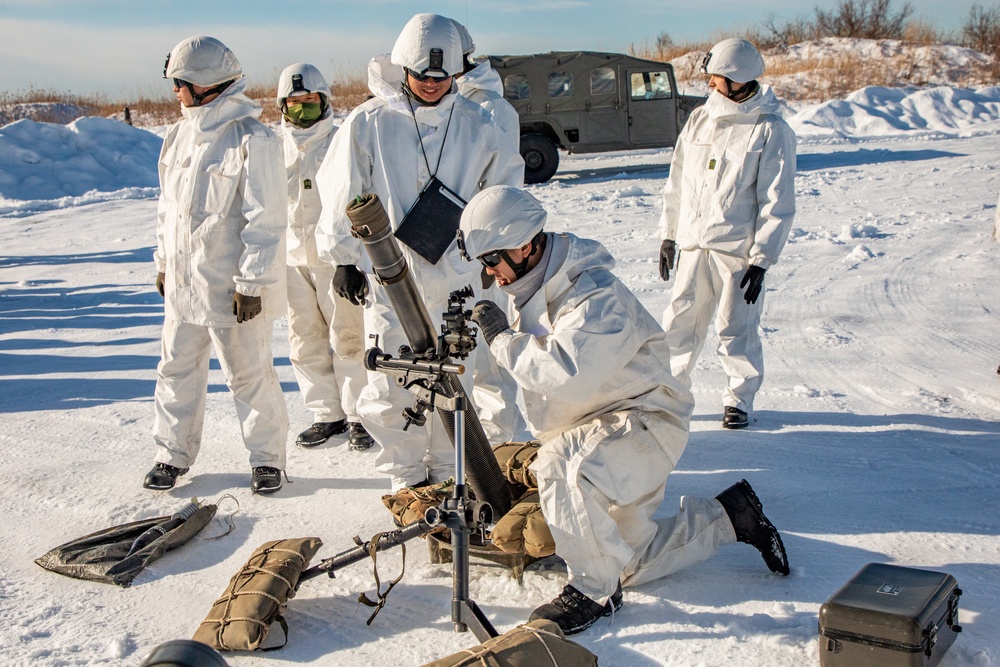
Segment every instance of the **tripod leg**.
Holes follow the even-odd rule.
[[[455,429],[456,485],[454,491],[455,508],[460,514],[453,523],[452,530],[453,589],[452,618],[456,632],[464,632],[471,628],[474,635],[482,642],[498,635],[497,631],[479,607],[469,596],[470,567],[469,562],[469,540],[470,528],[466,514],[468,495],[464,481],[465,461],[464,421],[465,397],[462,396],[454,413]]]
[[[497,631],[478,605],[471,599],[453,600],[453,618],[459,618],[462,623],[455,623],[456,632],[463,632],[469,628],[481,643],[498,636]]]

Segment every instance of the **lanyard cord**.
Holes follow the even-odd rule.
[[[435,178],[440,166],[451,121],[454,113],[455,103],[453,103],[451,108],[446,126],[441,149],[435,169],[431,174],[431,171],[415,114],[412,99],[409,95],[406,95],[408,104],[413,118],[416,132],[423,156],[426,165],[431,179]]]

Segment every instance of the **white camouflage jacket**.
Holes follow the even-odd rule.
[[[345,207],[359,194],[377,193],[395,230],[436,168],[436,177],[466,201],[487,186],[500,184],[523,185],[523,162],[513,142],[503,140],[502,132],[480,106],[452,92],[434,107],[415,106],[413,113],[400,87],[403,68],[390,64],[388,55],[377,56],[369,65],[369,87],[376,96],[359,106],[348,116],[333,140],[318,177],[323,207],[317,230],[319,258],[336,265],[355,264],[367,272],[371,265],[358,239],[353,238]],[[463,261],[454,242],[434,266],[400,243],[405,257],[426,300],[436,301],[473,280],[479,269]]]
[[[457,78],[456,83],[460,95],[478,104],[486,110],[509,136],[514,138],[516,147],[519,141],[520,131],[519,116],[517,112],[504,96],[503,84],[500,76],[491,66],[488,59],[479,59],[475,68]]]
[[[308,128],[300,128],[282,119],[279,133],[283,141],[284,161],[287,172],[287,265],[292,266],[319,267],[325,265],[319,258],[316,245],[316,227],[321,211],[321,203],[317,182],[317,175],[337,128],[334,124],[332,114],[326,116]]]
[[[748,259],[750,264],[767,269],[777,261],[790,231],[795,209],[796,136],[779,114],[778,102],[769,87],[762,84],[760,92],[740,105],[715,92],[710,93],[707,103],[692,113],[678,139],[663,196],[664,203],[659,232],[662,239],[674,239],[681,250],[708,249]]]
[[[546,253],[550,253],[542,286],[514,315],[510,329],[497,335],[489,348],[501,366],[509,371],[523,391],[527,422],[532,432],[543,441],[604,414],[626,410],[658,413],[686,436],[693,405],[692,395],[669,372],[669,348],[662,328],[626,286],[611,273],[615,261],[599,242],[562,233],[549,235]]]
[[[262,108],[242,93],[246,85],[241,78],[211,103],[202,107],[182,107],[183,119],[167,130],[159,160],[161,193],[158,205],[157,246],[154,256],[157,271],[165,273],[166,313],[178,321],[208,326],[237,326],[232,304],[234,290],[248,296],[262,296],[263,315],[273,317],[285,312],[284,282],[285,180],[280,143],[274,133],[257,120]]]

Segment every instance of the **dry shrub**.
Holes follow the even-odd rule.
[[[778,97],[791,101],[810,101],[817,102],[841,98],[856,90],[868,86],[896,87],[942,85],[946,82],[963,87],[987,85],[995,81],[991,73],[995,60],[979,53],[979,66],[957,66],[946,58],[946,51],[938,45],[918,46],[894,40],[870,40],[868,50],[851,50],[834,55],[799,58],[787,57],[783,54],[765,54],[766,70],[764,81],[772,85]],[[835,40],[828,39],[816,43],[821,45]],[[953,70],[948,67],[960,67]]]
[[[171,124],[182,118],[175,96],[162,86],[155,86],[155,92],[143,90],[131,95],[110,96],[105,94],[82,95],[49,89],[30,88],[26,91],[0,92],[0,126],[22,119],[29,119],[33,121],[66,124],[82,116],[95,116],[126,120],[126,108],[131,122],[136,127],[153,127]],[[337,75],[332,86],[330,101],[336,115],[345,115],[369,96],[366,75],[356,74]],[[280,111],[277,107],[275,97],[277,85],[276,81],[265,83],[249,80],[246,94],[263,106],[261,121],[275,126],[280,120]]]
[[[331,85],[331,104],[338,113],[346,113],[369,98],[371,94],[367,84],[367,75],[355,75],[343,77],[337,77]]]
[[[660,33],[652,45],[647,41],[640,45],[633,44],[629,46],[629,54],[635,57],[660,62],[669,62],[693,52],[706,53],[714,43],[686,43],[675,44],[667,33]]]
[[[913,20],[906,24],[905,31],[901,41],[910,44],[924,46],[928,46],[953,41],[950,37],[931,25],[919,20]]]

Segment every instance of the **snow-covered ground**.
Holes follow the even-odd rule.
[[[624,609],[575,638],[596,653],[602,666],[818,665],[817,614],[821,604],[868,561],[949,571],[963,590],[960,618],[964,631],[941,663],[943,667],[1000,665],[1000,265],[1000,245],[990,241],[1000,180],[1000,97],[993,91],[863,89],[847,100],[801,110],[792,121],[800,135],[797,220],[782,260],[768,272],[763,327],[767,375],[751,429],[733,433],[720,429],[722,376],[710,339],[693,378],[697,402],[690,444],[669,484],[663,514],[673,514],[680,494],[713,495],[742,476],[753,484],[787,545],[792,572],[789,578],[772,576],[750,546],[727,546],[717,558],[626,593]],[[289,484],[275,497],[253,497],[231,398],[214,361],[202,456],[176,490],[158,494],[140,488],[154,453],[149,431],[163,305],[154,288],[155,135],[110,121],[88,119],[63,128],[24,121],[0,129],[0,475],[4,536],[0,552],[0,659],[3,665],[132,665],[163,640],[190,637],[232,575],[258,544],[283,537],[320,536],[326,558],[392,525],[379,499],[389,484],[372,470],[373,453],[348,451],[342,438],[312,451],[289,446]],[[450,618],[451,568],[430,563],[423,543],[410,543],[405,577],[371,627],[356,596],[373,588],[371,568],[360,563],[303,584],[285,613],[292,630],[287,647],[267,654],[228,654],[230,665],[417,665],[477,643],[471,634],[454,634]],[[567,157],[553,182],[531,188],[550,210],[550,227],[600,239],[618,260],[617,273],[659,317],[670,290],[656,275],[658,195],[667,174],[670,150]],[[39,569],[32,560],[60,543],[107,526],[174,511],[192,496],[210,501],[232,493],[240,503],[233,533],[218,540],[196,540],[153,564],[127,589],[64,578]],[[565,570],[554,564],[528,570],[522,587],[498,567],[473,564],[472,596],[501,631],[512,628],[562,588]],[[277,322],[273,344],[294,434],[309,423],[289,366],[285,322]],[[382,577],[398,572],[400,553],[380,555]],[[200,538],[226,531],[218,518]]]

